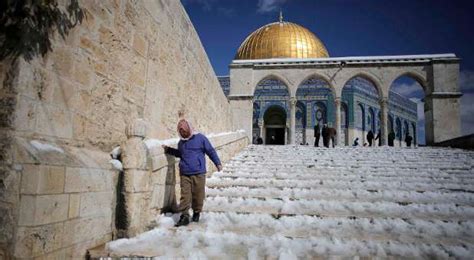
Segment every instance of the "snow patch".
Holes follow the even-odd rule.
[[[48,143],[43,143],[36,140],[29,141],[32,146],[38,150],[46,152],[55,152],[64,153],[64,150],[59,147],[56,146]]]

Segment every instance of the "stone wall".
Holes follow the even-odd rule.
[[[137,118],[144,118],[151,127],[147,137],[162,139],[174,137],[179,113],[190,119],[202,133],[233,131],[230,106],[223,93],[193,26],[179,1],[79,1],[87,16],[85,21],[73,29],[65,41],[58,37],[53,40],[53,51],[28,63],[21,59],[11,65],[7,62],[0,64],[0,80],[2,84],[0,98],[0,256],[26,258],[42,257],[49,258],[83,257],[87,249],[113,238],[119,174],[108,162],[111,149],[126,140],[125,129],[129,122]]]
[[[175,157],[165,154],[159,140],[142,140],[144,136],[135,135],[130,137],[121,147],[123,165],[124,171],[123,180],[123,186],[124,210],[122,218],[123,224],[120,231],[120,235],[124,237],[131,237],[150,229],[156,224],[155,220],[158,214],[163,211],[175,212],[180,196],[180,181],[178,167],[178,161]],[[215,148],[222,162],[226,162],[239,151],[249,144],[246,132],[240,131],[208,136],[211,143]],[[217,169],[207,156],[206,161],[208,173],[211,174]],[[166,144],[176,148],[177,144],[177,140]]]

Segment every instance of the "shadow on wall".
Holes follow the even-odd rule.
[[[466,149],[470,150],[474,150],[474,134],[470,134],[470,135],[463,136],[456,138],[437,143],[434,146],[448,147]]]
[[[175,157],[170,155],[166,155],[166,157],[168,164],[166,176],[165,195],[163,199],[163,206],[162,213],[171,212],[173,213],[177,211],[176,191],[175,186],[177,184],[176,179],[176,161]]]

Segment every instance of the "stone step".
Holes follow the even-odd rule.
[[[454,183],[449,183],[445,184],[439,183],[411,182],[406,183],[402,181],[397,182],[387,181],[358,180],[348,181],[350,182],[335,180],[303,180],[305,181],[290,179],[281,180],[266,178],[221,178],[211,177],[206,180],[207,186],[212,188],[237,186],[250,187],[262,187],[295,188],[322,188],[345,189],[351,188],[354,189],[371,190],[392,189],[396,189],[408,191],[462,191],[468,193],[474,193],[474,188],[472,184]]]
[[[382,190],[373,190],[351,189],[343,190],[327,188],[310,189],[310,188],[303,189],[299,188],[280,188],[268,187],[260,188],[238,187],[227,187],[223,188],[207,188],[206,191],[207,196],[233,197],[254,198],[287,198],[291,200],[301,199],[314,200],[340,200],[352,201],[375,202],[385,201],[403,204],[415,203],[422,204],[450,203],[465,206],[474,206],[474,193],[452,192],[444,192],[428,191],[424,192],[393,190],[384,189]]]
[[[356,181],[363,180],[367,181],[398,182],[402,181],[407,182],[413,182],[438,183],[440,182],[450,184],[460,183],[469,184],[474,184],[474,176],[472,175],[467,177],[449,176],[418,176],[414,175],[406,176],[398,176],[396,173],[392,175],[386,174],[382,175],[372,174],[355,174],[350,172],[335,174],[321,174],[317,172],[290,173],[286,172],[233,172],[223,171],[214,174],[213,177],[218,178],[248,178],[252,179],[257,177],[259,178],[283,180],[288,180],[292,179],[299,180],[325,180],[332,181],[330,180],[351,181]]]
[[[238,233],[239,234],[264,235],[270,237],[276,235],[295,238],[326,237],[332,237],[338,239],[377,240],[384,241],[397,240],[412,243],[420,242],[424,243],[448,245],[474,243],[474,220],[462,221],[448,221],[413,219],[389,218],[323,217],[307,216],[285,216],[277,217],[273,215],[252,213],[246,214],[231,212],[204,212],[199,225],[194,226],[193,230],[200,230],[204,232],[207,230]]]
[[[405,218],[448,220],[452,220],[461,221],[474,219],[474,207],[452,204],[416,204],[414,203],[405,205],[391,202],[357,202],[341,200],[337,201],[323,200],[308,200],[270,199],[244,198],[220,197],[219,196],[206,198],[204,209],[207,211],[228,212],[253,213],[262,213],[278,215],[306,215],[332,217],[372,217],[377,218],[382,217]]]

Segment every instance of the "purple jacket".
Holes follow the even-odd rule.
[[[170,147],[164,151],[168,154],[172,155],[181,159],[179,165],[180,170],[180,174],[185,175],[190,175],[205,174],[207,170],[206,169],[206,165],[205,154],[207,154],[215,165],[221,165],[220,160],[215,150],[212,146],[208,139],[203,134],[197,133],[192,136],[189,140],[180,140],[178,143],[178,150]]]

